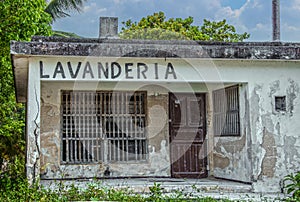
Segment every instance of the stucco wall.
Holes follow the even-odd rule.
[[[254,191],[261,192],[279,192],[281,188],[281,181],[285,175],[299,171],[300,164],[300,132],[299,128],[300,112],[299,96],[300,74],[299,61],[277,61],[216,61],[215,63],[220,73],[220,77],[225,81],[238,81],[247,85],[243,87],[245,93],[241,93],[241,98],[240,102],[242,111],[240,111],[242,127],[242,136],[237,138],[219,138],[214,141],[215,148],[213,161],[214,165],[213,172],[216,176],[224,178],[233,177],[234,181],[240,179],[244,181],[246,176],[252,182]],[[275,96],[286,96],[286,100],[287,108],[285,112],[279,112],[275,111]]]
[[[299,92],[299,79],[292,74],[300,75],[300,71],[297,74],[287,70],[286,75],[282,75],[276,79],[271,79],[266,83],[256,83],[251,90],[251,111],[252,115],[251,120],[251,125],[253,137],[252,151],[253,159],[253,176],[255,190],[259,190],[263,189],[271,191],[279,191],[281,181],[284,176],[292,172],[298,171],[300,166],[300,140],[299,123],[300,117]],[[275,112],[274,99],[275,96],[286,96],[287,109],[286,112]]]
[[[60,112],[60,94],[61,90],[68,90],[80,88],[75,83],[68,83],[42,82],[41,87],[41,157],[41,179],[64,178],[80,178],[103,177],[103,173],[108,166],[112,177],[131,176],[170,176],[169,148],[168,127],[168,95],[165,90],[159,87],[149,85],[145,87],[141,86],[138,90],[146,90],[148,94],[147,101],[147,125],[148,147],[149,153],[147,159],[147,161],[135,163],[115,163],[103,162],[96,164],[72,165],[65,165],[61,164],[61,152],[60,147],[61,143],[60,136],[60,121],[61,117]],[[121,90],[122,87],[125,89],[130,90],[130,85],[118,87],[116,84],[99,84],[92,86],[88,85],[84,87],[90,89],[113,90]],[[131,90],[137,90],[136,87]],[[153,90],[157,93],[154,95]],[[81,88],[84,84],[80,84]],[[97,87],[101,85],[101,89]]]
[[[296,172],[300,166],[300,134],[299,129],[300,111],[299,107],[300,81],[299,61],[272,61],[218,60],[213,61],[223,85],[240,84],[240,102],[241,136],[237,137],[214,137],[212,133],[212,106],[210,94],[208,94],[207,110],[208,156],[211,174],[218,177],[248,182],[252,182],[254,191],[267,192],[280,192],[280,183],[283,177],[292,172]],[[138,90],[145,89],[148,94],[148,115],[149,155],[147,163],[131,164],[121,164],[109,165],[112,170],[112,175],[119,176],[141,175],[156,176],[170,176],[168,145],[168,91],[187,92],[210,92],[217,87],[212,84],[205,85],[205,81],[199,81],[202,85],[192,84],[187,87],[182,84],[170,83],[165,84],[165,89],[152,85],[147,85],[136,83],[126,83],[126,85],[120,85],[112,83],[103,83],[96,86],[87,84],[85,85],[69,83],[42,82],[41,100],[42,104],[41,115],[41,170],[42,178],[81,177],[90,177],[101,176],[107,164],[72,166],[60,165],[60,138],[59,134],[60,106],[60,89],[85,89],[101,89]],[[275,112],[275,96],[287,96],[287,112]],[[201,60],[188,61],[201,72]]]
[[[249,112],[248,91],[247,93],[248,85],[246,84],[239,84],[239,92],[240,126],[240,135],[238,136],[212,136],[214,142],[212,156],[212,171],[214,176],[222,178],[227,179],[245,182],[251,182],[252,169],[251,164],[251,152],[250,148],[251,138],[249,131]],[[209,127],[213,127],[212,123]],[[212,106],[212,100],[210,100]],[[211,131],[213,132],[213,128]]]

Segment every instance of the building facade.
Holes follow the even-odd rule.
[[[300,110],[299,106],[300,62],[300,44],[290,43],[227,43],[184,41],[158,41],[107,39],[65,39],[41,37],[36,37],[30,42],[12,42],[11,49],[15,79],[17,100],[27,104],[26,138],[27,142],[27,176],[30,181],[53,179],[79,179],[111,177],[146,177],[203,178],[210,176],[225,179],[251,183],[255,192],[279,192],[281,187],[280,182],[285,175],[298,171],[300,164]]]

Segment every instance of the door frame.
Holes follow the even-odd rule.
[[[204,168],[204,173],[200,174],[196,177],[189,177],[189,175],[180,175],[179,179],[180,178],[205,178],[208,176],[208,172],[207,168],[208,164],[207,151],[207,138],[206,140],[207,132],[207,119],[206,121],[207,113],[207,108],[206,104],[207,98],[207,93],[193,93],[179,92],[177,93],[169,92],[168,100],[169,108],[168,106],[169,114],[169,141],[170,145],[169,149],[170,159],[170,169],[171,177],[177,178],[179,177],[174,175],[174,174],[172,158],[172,134],[171,113],[171,96],[181,95],[184,96],[184,95],[189,96],[193,95],[197,97],[202,97],[203,99],[203,125],[202,127],[203,131],[203,140],[202,147],[204,150],[204,156],[203,160],[204,164],[202,167]],[[195,141],[193,141],[192,145]]]

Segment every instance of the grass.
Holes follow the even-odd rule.
[[[150,193],[135,193],[131,190],[127,188],[117,189],[111,188],[103,185],[100,181],[96,181],[93,183],[88,184],[86,188],[80,188],[74,184],[68,185],[59,182],[54,184],[53,188],[49,189],[41,186],[37,183],[30,187],[26,179],[27,178],[20,177],[13,179],[2,177],[1,176],[0,195],[0,201],[138,201],[136,202],[153,201],[157,202],[164,201],[190,201],[213,202],[217,201],[226,202],[231,201],[226,199],[222,200],[218,200],[208,197],[193,197],[188,194],[179,191],[175,191],[166,195],[160,185],[154,182],[154,186],[149,187]]]

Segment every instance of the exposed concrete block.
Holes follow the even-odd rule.
[[[230,163],[230,159],[227,157],[221,154],[215,153],[214,154],[213,158],[214,162],[214,166],[217,168],[225,169],[225,168],[229,166]]]
[[[99,38],[116,38],[118,35],[118,18],[116,17],[100,17],[100,23]]]

